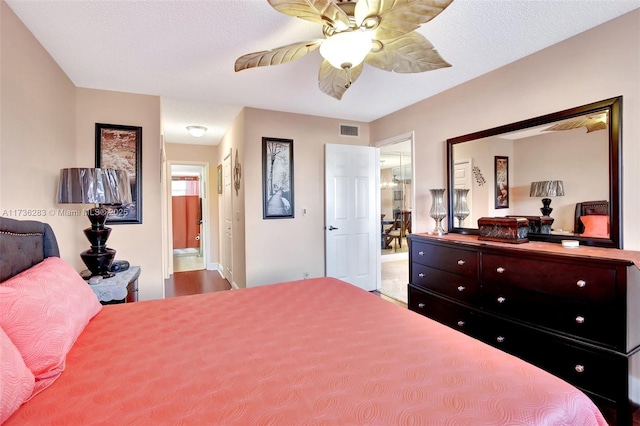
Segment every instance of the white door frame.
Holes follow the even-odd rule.
[[[202,180],[202,184],[205,189],[202,194],[202,228],[201,243],[203,248],[203,258],[205,269],[209,269],[208,261],[210,250],[210,238],[211,234],[210,229],[210,202],[208,192],[210,185],[208,180],[209,176],[209,162],[181,161],[167,161],[167,174],[168,178],[167,193],[167,210],[168,226],[167,245],[169,265],[169,274],[174,274],[173,255],[172,210],[170,201],[172,196],[171,189],[172,165],[193,165],[203,167]],[[202,239],[204,239],[204,244],[202,244]]]
[[[457,176],[457,171],[461,165],[464,170],[465,174],[464,179],[464,183],[462,187],[469,190],[467,197],[467,202],[469,210],[469,216],[464,220],[468,220],[473,224],[473,182],[471,177],[472,173],[472,158],[467,158],[465,159],[454,160],[454,188],[458,188],[459,183]],[[457,224],[457,220],[454,216],[454,226],[459,227],[461,226],[458,222]],[[453,211],[451,214],[453,215]]]
[[[222,163],[223,193],[221,198],[219,216],[221,219],[219,222],[219,230],[220,240],[219,249],[221,261],[219,267],[219,273],[231,284],[232,288],[237,288],[233,281],[233,182],[232,178],[233,158],[232,159],[233,148],[230,148],[229,153],[223,157]],[[231,229],[231,239],[227,238],[227,225]],[[231,217],[226,217],[229,212]],[[227,219],[229,219],[229,223],[227,224]],[[229,268],[225,269],[226,265]]]

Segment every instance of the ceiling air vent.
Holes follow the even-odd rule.
[[[347,125],[341,124],[340,127],[340,136],[359,137],[359,126]]]

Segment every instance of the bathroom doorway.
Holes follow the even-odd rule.
[[[203,200],[205,192],[206,167],[202,165],[184,164],[171,164],[171,199],[173,271],[180,272],[206,269],[204,250],[206,234],[203,230]]]

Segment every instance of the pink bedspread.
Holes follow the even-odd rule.
[[[606,425],[599,411],[585,395],[567,383],[535,367],[437,323],[338,280],[326,278],[278,284],[258,288],[119,305],[107,306],[91,321],[68,355],[66,371],[52,386],[25,404],[7,421],[6,425],[78,424],[123,425],[179,424],[298,425],[343,424],[399,425],[404,424],[463,425]]]

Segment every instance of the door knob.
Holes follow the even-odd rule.
[[[332,230],[336,230],[339,228],[335,227],[334,228],[331,224],[331,226],[329,226],[329,230],[332,231]]]

